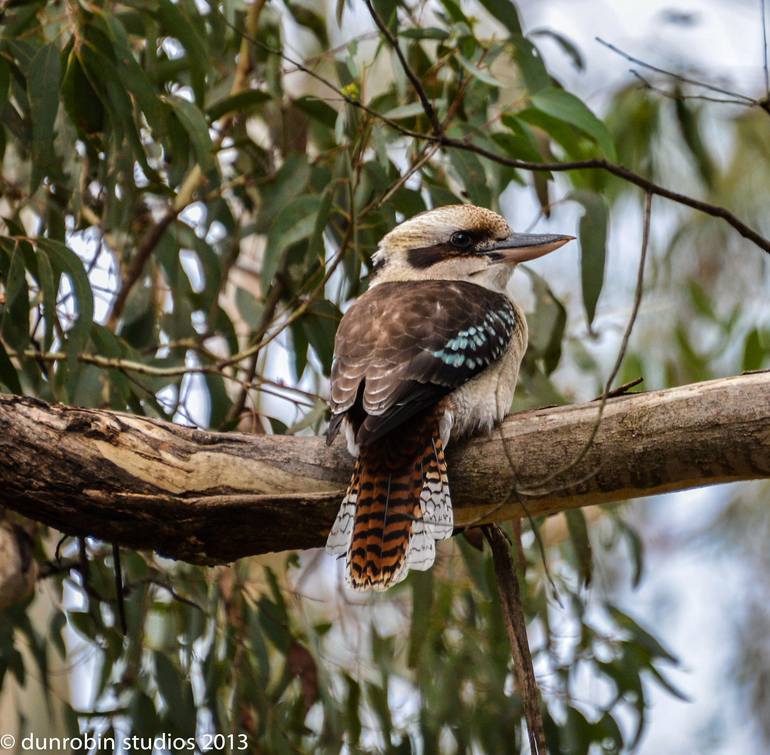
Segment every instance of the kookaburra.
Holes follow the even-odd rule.
[[[327,552],[346,558],[346,582],[356,590],[383,590],[404,579],[409,569],[426,570],[435,562],[435,542],[452,536],[453,516],[444,450],[450,441],[480,430],[490,430],[510,410],[521,361],[527,345],[527,326],[522,309],[507,295],[506,286],[517,263],[544,255],[571,240],[571,236],[516,234],[498,213],[472,205],[452,205],[426,211],[400,224],[382,239],[373,258],[374,272],[369,289],[346,311],[336,334],[330,393],[331,419],[326,440],[330,444],[342,428],[356,461],[353,476],[327,541]]]

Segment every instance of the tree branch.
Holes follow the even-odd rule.
[[[577,170],[602,170],[641,188],[646,192],[724,220],[740,234],[770,254],[770,240],[746,224],[725,207],[705,202],[657,184],[625,167],[602,158],[560,162],[533,162],[510,158],[465,140],[450,138],[443,134],[439,135],[418,132],[404,127],[399,123],[376,111],[338,87],[331,81],[294,59],[256,39],[249,40],[267,52],[280,57],[336,93],[347,104],[361,110],[406,137],[433,142],[441,147],[447,147],[473,152],[494,162],[523,170],[538,172],[563,172]],[[224,23],[243,36],[248,36],[225,19]],[[759,103],[764,108],[770,107],[770,99]]]
[[[497,586],[502,608],[503,618],[510,644],[515,678],[527,722],[529,743],[531,755],[547,755],[544,726],[541,708],[540,695],[534,671],[533,663],[526,630],[526,621],[522,604],[520,588],[510,551],[510,545],[503,531],[495,525],[484,526],[484,533],[491,549]]]
[[[259,553],[322,546],[353,466],[341,441],[328,449],[320,438],[213,433],[138,416],[49,404],[32,398],[0,394],[0,504],[70,534],[95,536],[128,548],[148,549],[196,563],[224,562]],[[456,525],[509,520],[523,515],[521,504],[516,499],[502,505],[515,483],[527,492],[527,507],[533,515],[549,514],[571,508],[723,482],[770,477],[770,372],[760,372],[664,390],[613,398],[606,403],[599,432],[585,457],[541,492],[529,487],[566,465],[591,434],[598,409],[596,402],[524,412],[507,418],[498,432],[450,447],[449,466]],[[516,468],[510,469],[503,443],[508,447]]]
[[[624,167],[601,158],[593,158],[580,161],[535,163],[506,157],[472,143],[447,137],[440,139],[442,145],[472,152],[498,163],[523,170],[559,172],[578,170],[602,170],[637,186],[648,193],[666,198],[674,202],[724,220],[744,237],[750,240],[764,251],[770,254],[770,239],[766,238],[739,219],[725,207],[712,204],[666,188]],[[437,138],[422,134],[420,138],[437,142]]]

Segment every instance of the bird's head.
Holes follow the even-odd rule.
[[[390,281],[435,279],[444,280],[465,280],[492,288],[504,288],[517,263],[534,259],[560,247],[574,237],[561,235],[539,235],[514,233],[502,216],[490,210],[471,205],[450,205],[423,212],[403,222],[383,237],[373,258],[375,273],[373,284]]]

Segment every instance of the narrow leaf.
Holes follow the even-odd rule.
[[[503,124],[509,129],[511,133],[502,132],[493,134],[492,138],[514,158],[535,162],[542,162],[543,158],[539,150],[534,136],[528,125],[514,115],[507,114],[502,117]]]
[[[7,269],[3,263],[3,282],[5,289],[5,299],[2,317],[0,321],[0,332],[7,343],[20,352],[26,348],[29,342],[29,294],[26,275],[27,273],[22,246],[25,242],[12,243],[10,248],[4,248],[3,253],[9,256],[9,263]]]
[[[750,331],[745,339],[742,366],[743,371],[751,371],[760,369],[762,365],[766,352],[762,345],[762,341],[760,331],[755,328]]]
[[[136,60],[130,46],[126,31],[124,27],[113,13],[98,10],[104,25],[104,31],[114,45],[117,64],[116,68],[121,81],[128,90],[134,95],[148,122],[157,134],[165,134],[165,119],[164,106],[159,94],[149,77]]]
[[[488,73],[475,65],[461,54],[457,53],[457,58],[463,67],[474,77],[480,81],[490,86],[499,88],[503,86],[502,83]]]
[[[398,31],[399,36],[414,39],[429,39],[442,40],[447,39],[450,35],[446,30],[435,27],[415,27]]]
[[[61,76],[60,52],[53,42],[40,48],[31,61],[27,79],[27,92],[30,104],[30,116],[33,134],[32,143],[33,164],[31,178],[31,191],[35,190],[54,161],[54,127],[59,101],[59,88]]]
[[[310,96],[304,96],[293,101],[293,105],[311,118],[320,123],[330,130],[334,129],[337,119],[338,114],[336,110],[322,100],[314,98]]]
[[[21,394],[22,390],[17,373],[6,351],[2,341],[0,341],[0,383],[4,384],[12,393]]]
[[[596,306],[603,286],[605,269],[608,216],[608,209],[605,201],[600,195],[587,192],[574,192],[571,197],[581,203],[585,209],[579,224],[579,236],[581,255],[581,278],[583,301],[589,327],[591,328],[596,310]]]
[[[298,24],[308,29],[317,39],[324,49],[329,48],[329,43],[325,15],[317,13],[304,6],[299,3],[286,0],[285,1],[290,13]]]
[[[212,121],[219,119],[224,115],[231,112],[251,112],[265,102],[271,99],[268,93],[258,90],[250,90],[228,96],[221,99],[209,106],[206,110],[207,114]]]
[[[492,200],[491,193],[481,160],[475,155],[467,151],[452,149],[450,153],[450,162],[460,181],[462,189],[477,206],[490,207]]]
[[[532,103],[539,110],[553,117],[566,122],[579,129],[592,138],[598,145],[606,157],[612,160],[617,159],[613,140],[607,128],[580,99],[563,90],[551,87],[535,93],[532,97]]]
[[[74,324],[68,332],[68,362],[71,369],[74,365],[78,355],[86,346],[93,321],[94,309],[93,293],[84,267],[80,258],[66,246],[60,242],[50,239],[40,238],[37,243],[39,248],[48,255],[52,268],[60,271],[67,275],[72,285],[77,312],[77,318]]]
[[[698,119],[698,113],[680,96],[681,92],[675,89],[675,110],[680,131],[686,145],[705,184],[711,187],[714,177],[714,166],[708,149],[702,139]]]
[[[176,4],[168,0],[160,0],[158,7],[158,14],[163,24],[165,33],[172,35],[178,39],[186,50],[187,56],[192,74],[192,85],[195,92],[196,102],[202,105],[205,95],[205,81],[209,57],[205,41],[193,24],[192,20],[182,9],[180,4]]]
[[[510,34],[522,35],[522,30],[516,7],[511,0],[481,0],[481,3],[487,11],[503,24],[510,33]]]
[[[547,37],[553,39],[571,59],[575,68],[582,71],[585,67],[585,62],[582,55],[576,46],[564,35],[550,29],[544,29],[531,32],[531,36],[538,36]]]
[[[321,202],[321,197],[305,195],[298,198],[281,210],[268,232],[267,244],[262,271],[263,290],[267,290],[271,284],[284,250],[293,244],[312,235],[315,229],[316,219]]]
[[[209,132],[208,125],[203,114],[196,105],[180,97],[174,96],[169,96],[165,99],[171,106],[189,137],[195,154],[196,160],[205,174],[213,167],[213,147]]]
[[[393,108],[385,113],[385,117],[394,120],[417,117],[424,113],[423,105],[419,102],[415,102]]]
[[[659,641],[645,630],[634,620],[627,614],[612,604],[607,603],[606,607],[613,618],[618,625],[629,632],[634,639],[644,648],[649,651],[653,658],[661,658],[675,664],[679,663],[678,659],[671,653],[661,645]]]
[[[48,351],[51,347],[53,341],[54,325],[56,314],[56,290],[54,274],[50,261],[47,255],[38,251],[37,257],[38,279],[42,293],[43,303],[43,309],[45,321],[44,340],[44,350]]]
[[[0,58],[0,108],[1,110],[8,98],[10,82],[10,68],[8,64],[4,59]]]
[[[551,80],[539,51],[532,41],[520,34],[515,34],[510,37],[515,50],[516,62],[527,90],[532,94],[551,86]]]
[[[664,689],[677,698],[685,702],[692,702],[693,699],[679,689],[654,666],[652,664],[649,669],[653,675]]]
[[[585,516],[582,509],[570,509],[565,512],[566,519],[571,541],[575,552],[580,576],[584,585],[588,588],[592,579],[592,550]]]

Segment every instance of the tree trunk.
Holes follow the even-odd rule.
[[[332,522],[353,465],[341,441],[328,449],[321,438],[214,433],[121,413],[48,404],[33,398],[0,395],[0,504],[72,535],[90,535],[136,549],[153,549],[166,556],[198,563],[224,562],[259,553],[321,546]],[[530,411],[513,415],[489,435],[451,446],[448,457],[456,526],[513,519],[523,514],[522,501],[533,515],[705,485],[770,476],[770,373],[762,372],[608,400],[594,443],[581,455],[598,417],[599,402]]]

